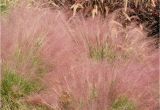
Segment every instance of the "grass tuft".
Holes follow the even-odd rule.
[[[60,109],[63,110],[75,110],[75,106],[76,108],[75,104],[75,100],[73,96],[69,93],[64,91],[60,97],[59,96],[59,101],[58,101]]]
[[[18,74],[13,70],[8,69],[4,69],[2,74],[3,76],[2,75],[1,89],[2,105],[2,110],[18,110],[16,109],[20,110],[22,105],[24,105],[22,100],[23,100],[24,97],[31,94],[32,93],[34,93],[40,90],[41,90],[41,86],[38,83],[38,82],[27,80]]]
[[[136,110],[135,104],[130,100],[126,97],[122,96],[120,97],[113,102],[112,106],[112,110]]]
[[[7,13],[10,8],[16,5],[16,3],[20,0],[0,0],[0,9],[2,14],[5,13]]]

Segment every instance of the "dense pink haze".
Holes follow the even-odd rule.
[[[11,68],[15,69],[19,73],[27,76],[29,75],[33,75],[35,71],[31,64],[31,59],[34,55],[43,60],[44,65],[49,67],[42,80],[47,89],[28,98],[31,103],[38,103],[45,104],[54,108],[61,108],[60,102],[61,96],[65,93],[74,97],[70,103],[71,108],[65,109],[66,110],[110,110],[113,103],[118,97],[128,97],[128,99],[133,101],[136,106],[136,110],[159,110],[159,90],[158,92],[159,84],[159,54],[158,49],[155,49],[153,45],[154,40],[150,38],[147,38],[145,32],[139,27],[133,24],[125,28],[119,23],[114,20],[116,13],[110,14],[105,20],[100,17],[97,17],[93,19],[89,18],[83,18],[82,16],[78,16],[68,18],[62,11],[56,10],[43,9],[23,8],[20,7],[13,10],[6,18],[1,20],[2,32],[1,30],[2,56],[3,64],[7,64]],[[15,66],[20,62],[14,57],[14,55],[18,48],[22,54],[23,53],[25,60],[19,66]],[[34,51],[36,42],[38,42],[38,49]],[[103,55],[101,56],[101,51]]]

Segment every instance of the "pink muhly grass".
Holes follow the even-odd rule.
[[[158,60],[159,54],[152,46],[152,40],[147,38],[144,32],[137,27],[132,25],[126,28],[123,28],[120,23],[114,21],[111,14],[105,21],[100,18],[90,19],[79,18],[75,17],[68,20],[64,13],[60,11],[40,10],[29,8],[21,8],[13,11],[7,20],[2,20],[2,57],[3,63],[8,65],[10,67],[16,69],[20,73],[34,73],[31,63],[33,59],[29,57],[29,55],[39,57],[44,61],[47,67],[51,65],[49,70],[43,79],[46,86],[48,87],[46,91],[41,91],[39,100],[43,100],[42,104],[46,104],[50,106],[64,110],[80,109],[81,110],[119,110],[112,107],[114,102],[120,97],[126,97],[133,102],[133,104],[137,110],[158,110],[158,91],[159,69]],[[26,61],[21,64],[19,68],[15,65],[19,63],[13,56],[16,51],[17,46],[23,54]],[[40,47],[33,53],[36,41],[40,42]],[[27,53],[31,51],[31,54]]]
[[[30,73],[34,71],[32,67],[33,67],[34,63],[41,63],[48,62],[50,61],[46,59],[42,61],[43,58],[41,52],[42,48],[44,44],[49,27],[46,30],[46,26],[42,25],[46,23],[47,19],[44,18],[45,14],[48,14],[45,12],[41,14],[40,15],[41,12],[36,10],[36,9],[31,11],[31,9],[27,8],[24,9],[20,7],[21,8],[15,9],[13,10],[7,19],[2,19],[2,29],[1,34],[2,32],[2,54],[3,64],[8,65],[13,69],[17,69],[20,73]],[[38,19],[32,19],[33,16],[37,18]],[[44,22],[40,23],[38,23],[42,21]],[[30,70],[32,71],[27,71]]]

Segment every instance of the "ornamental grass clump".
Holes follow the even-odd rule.
[[[2,21],[2,60],[3,65],[13,69],[16,73],[21,74],[27,79],[37,77],[41,80],[46,87],[45,90],[33,94],[29,94],[30,99],[28,100],[24,97],[28,102],[37,105],[46,105],[49,109],[62,110],[73,110],[77,109],[82,110],[126,110],[158,110],[159,106],[158,102],[159,92],[158,94],[159,80],[159,66],[158,61],[159,53],[154,47],[154,40],[146,37],[146,33],[140,28],[133,24],[130,25],[125,28],[118,22],[113,19],[115,14],[109,14],[106,20],[100,17],[90,18],[87,19],[82,16],[77,16],[69,18],[63,11],[57,10],[53,11],[48,9],[22,8],[16,8],[7,19]],[[37,71],[36,68],[44,64],[46,70],[42,78],[34,74],[42,71]],[[15,66],[20,63],[20,67]],[[35,77],[29,77],[30,75]],[[15,55],[16,52],[16,59]]]

